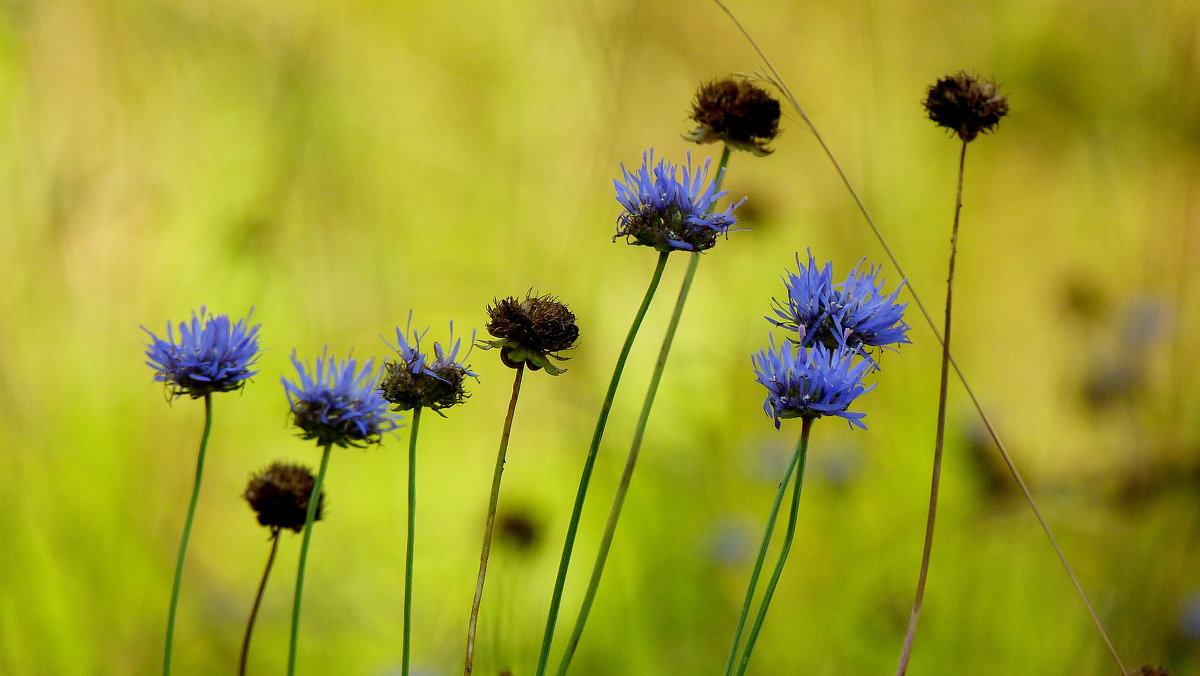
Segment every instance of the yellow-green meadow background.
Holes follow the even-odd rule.
[[[699,82],[762,65],[728,19],[712,2],[604,0],[473,3],[231,0],[9,0],[0,5],[0,674],[152,674],[159,669],[174,559],[190,489],[204,406],[187,398],[169,403],[144,362],[144,326],[160,334],[200,306],[263,323],[260,374],[240,393],[215,396],[215,425],[184,579],[176,641],[176,674],[231,674],[268,540],[240,495],[251,472],[278,458],[317,464],[320,452],[290,430],[280,376],[292,373],[289,353],[387,357],[383,340],[412,311],[434,339],[482,328],[490,300],[531,290],[557,295],[577,313],[582,335],[565,375],[527,377],[501,496],[502,513],[534,524],[533,544],[507,540],[495,551],[481,618],[476,674],[532,674],[571,500],[604,386],[656,256],[611,238],[618,210],[611,182],[647,148],[672,161],[717,157],[719,147],[687,145],[688,107]],[[925,119],[919,101],[934,78],[963,68],[1002,80],[1012,114],[969,150],[956,298],[955,352],[1025,475],[1127,665],[1164,664],[1176,674],[1200,674],[1200,383],[1194,348],[1200,341],[1200,5],[1186,1],[867,2],[735,0],[730,5],[763,46],[839,157],[935,316],[940,315],[958,143]],[[799,116],[787,110],[773,156],[733,155],[726,182],[750,231],[735,233],[705,255],[673,351],[601,590],[573,674],[718,674],[730,639],[757,541],[799,423],[772,428],[748,362],[769,336],[764,318],[783,272],[807,246],[841,276],[862,257],[884,264],[883,253]],[[751,667],[754,674],[888,674],[895,668],[919,563],[931,461],[939,349],[924,319],[910,311],[913,345],[884,355],[877,388],[861,400],[869,432],[832,418],[816,424],[797,540]],[[1116,674],[1112,659],[957,383],[952,386],[939,534],[911,674]],[[404,548],[404,431],[367,450],[335,450],[327,483],[328,515],[314,530],[301,631],[301,674],[399,674]],[[473,397],[444,420],[426,415],[420,437],[413,666],[422,675],[460,671],[490,474],[512,375],[492,353],[475,350]],[[638,342],[599,459],[559,631],[568,632],[686,258],[676,254]],[[286,533],[259,620],[250,673],[283,672],[298,538]]]

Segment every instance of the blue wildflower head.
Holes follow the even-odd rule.
[[[883,281],[877,279],[879,270],[873,266],[864,270],[860,261],[844,282],[833,284],[831,264],[827,262],[822,268],[818,268],[810,250],[806,267],[797,256],[797,272],[787,274],[784,279],[787,295],[785,300],[773,299],[776,318],[766,317],[775,325],[799,332],[798,342],[805,346],[822,344],[828,348],[841,347],[860,352],[870,360],[867,350],[871,347],[886,347],[910,342],[907,333],[910,328],[902,319],[907,305],[895,303],[901,287],[889,294],[883,290]]]
[[[294,423],[302,432],[302,438],[316,440],[319,445],[335,444],[341,447],[352,446],[360,447],[379,442],[383,434],[398,428],[398,416],[388,411],[388,402],[377,392],[372,360],[368,360],[359,370],[355,359],[349,358],[341,362],[327,356],[326,351],[315,362],[310,372],[293,351],[291,358],[298,372],[298,380],[294,383],[282,378]]]
[[[453,322],[451,326],[450,348],[446,349],[439,343],[434,342],[432,358],[421,350],[420,343],[429,330],[419,332],[411,328],[412,316],[410,311],[408,325],[404,330],[396,328],[397,345],[391,347],[396,350],[398,358],[385,363],[383,377],[380,383],[380,391],[384,398],[394,405],[393,410],[398,411],[410,410],[417,407],[427,407],[441,414],[440,410],[463,402],[469,395],[465,390],[465,378],[478,377],[465,362],[467,355],[463,355],[462,362],[458,357],[463,342],[453,339]]]
[[[863,386],[862,377],[871,370],[871,362],[858,357],[858,352],[841,347],[829,348],[819,343],[807,348],[795,343],[787,342],[777,348],[772,337],[771,347],[751,356],[758,382],[768,389],[763,411],[774,420],[777,430],[781,419],[835,416],[845,418],[852,426],[867,429],[861,421],[865,414],[847,410],[855,398],[874,388]]]
[[[573,348],[579,334],[575,315],[552,295],[533,296],[530,291],[523,300],[513,297],[495,301],[487,310],[490,319],[484,328],[497,339],[481,341],[477,344],[484,349],[500,349],[501,362],[514,369],[526,363],[531,371],[544,370],[550,375],[559,375],[567,370],[555,366],[550,360],[564,361],[568,359],[559,353]]]
[[[202,306],[198,313],[193,312],[191,322],[180,322],[178,337],[168,322],[166,341],[143,327],[152,340],[146,346],[147,365],[156,371],[154,381],[165,383],[172,398],[187,394],[195,399],[212,393],[237,390],[257,372],[251,368],[261,352],[258,342],[259,324],[249,325],[249,316],[233,323],[227,315],[210,316],[206,312],[206,308]]]
[[[715,203],[728,192],[717,191],[715,182],[706,183],[710,160],[697,169],[692,167],[689,152],[687,166],[680,167],[664,160],[654,164],[653,149],[643,154],[643,165],[634,173],[621,165],[625,183],[614,180],[617,200],[625,209],[618,219],[618,227],[613,239],[624,236],[630,244],[649,246],[661,252],[683,251],[702,251],[713,247],[718,237],[727,234],[737,221],[732,212],[745,200],[729,206],[724,211],[714,212]]]

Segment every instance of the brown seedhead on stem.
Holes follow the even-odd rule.
[[[777,136],[780,113],[780,103],[764,90],[743,78],[729,77],[703,84],[698,91],[692,107],[691,118],[700,125],[684,138],[697,143],[723,142],[736,149],[745,150],[759,156],[765,156],[774,151],[766,146]]]
[[[298,533],[303,529],[315,480],[314,476],[308,468],[301,465],[276,462],[251,478],[243,495],[257,515],[259,523],[275,530],[286,528]],[[324,506],[323,492],[315,511],[314,521],[321,519]]]
[[[573,348],[579,334],[574,314],[566,306],[551,295],[535,296],[528,294],[524,299],[512,297],[496,301],[488,309],[489,321],[484,328],[498,340],[480,342],[480,347],[501,349],[501,360],[508,367],[515,368],[526,362],[532,372],[541,369],[554,376],[564,371],[551,363],[548,359],[567,360],[559,352]]]
[[[955,132],[965,142],[970,142],[981,132],[992,132],[999,123],[1000,119],[1008,113],[1009,108],[1006,96],[1000,93],[998,85],[993,81],[981,79],[961,71],[940,79],[929,88],[924,105],[932,121]]]

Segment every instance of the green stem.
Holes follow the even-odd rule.
[[[738,620],[733,640],[727,660],[724,673],[728,676],[733,673],[737,650],[740,643],[758,581],[775,527],[779,510],[790,481],[801,459],[800,446],[793,453],[791,461],[779,486],[770,511],[761,546],[756,558],[741,611]]]
[[[204,396],[205,408],[205,420],[197,458],[193,489],[178,551],[167,625],[164,654],[163,671],[164,676],[170,673],[175,622],[181,586],[183,568],[191,531],[198,502],[198,498],[201,485],[204,460],[212,423],[212,404],[211,393]]]
[[[297,650],[299,621],[302,592],[308,554],[315,514],[322,492],[332,445],[327,443],[324,447],[320,468],[310,495],[304,530],[304,535],[300,552],[294,598],[290,639],[288,668],[287,672],[288,676],[293,676],[295,672]]]
[[[797,467],[788,522],[780,554],[775,568],[765,590],[754,623],[748,636],[744,652],[736,674],[740,676],[745,673],[758,636],[790,550],[794,535],[807,455],[808,442],[812,425],[815,419],[805,417],[803,421],[801,436],[791,464]],[[765,535],[761,554],[765,552],[773,522]],[[780,496],[786,484],[786,478],[780,490]],[[779,494],[775,500],[778,508]]]
[[[416,491],[416,447],[422,407],[418,405],[413,410],[408,452],[408,499],[407,534],[404,597],[404,615],[402,657],[402,676],[408,676],[410,663],[412,587],[415,535]]]
[[[545,674],[562,595],[583,507],[595,461],[614,399],[629,353],[660,282],[669,254],[661,251],[655,269],[641,304],[634,318],[616,363],[599,415],[580,478],[557,574],[536,673],[540,676]]]
[[[464,673],[468,676],[472,673],[477,625],[493,535],[501,481],[512,424],[525,368],[525,362],[521,362],[516,369],[511,397],[503,427],[498,453],[491,486],[490,496],[476,589],[470,613]]]
[[[696,251],[691,256],[671,318],[669,322],[638,421],[627,458],[610,511],[598,552],[579,613],[557,672],[560,676],[566,673],[583,631],[605,566],[607,557],[640,450],[650,413],[674,338],[702,253]],[[725,145],[714,181],[714,187],[719,190],[730,155],[730,147]]]
[[[909,663],[925,589],[930,561],[938,500],[943,449],[949,374],[953,285],[955,269],[957,241],[962,203],[962,194],[967,142],[963,141],[960,156],[955,208],[950,245],[949,266],[942,341],[942,352],[934,454],[929,505],[920,571],[915,597],[896,674],[901,676],[905,674]]]
[[[254,602],[249,617],[242,645],[238,672],[239,676],[244,676],[246,672],[249,648],[254,625],[260,608],[266,585],[276,557],[279,541],[279,527],[272,527],[270,537],[272,544],[265,568],[257,590]]]

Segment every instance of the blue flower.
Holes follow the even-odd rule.
[[[372,360],[368,360],[359,371],[355,358],[349,358],[341,362],[326,356],[325,350],[310,372],[293,351],[291,358],[299,375],[297,383],[282,379],[295,425],[302,430],[302,438],[316,440],[319,445],[362,446],[380,441],[382,435],[399,427],[399,417],[388,411],[388,402],[381,397],[375,386],[375,376]]]
[[[451,347],[448,351],[439,343],[434,343],[433,361],[420,348],[420,342],[427,333],[428,329],[419,333],[411,328],[412,315],[410,311],[408,325],[404,331],[396,327],[397,345],[393,346],[399,358],[386,363],[379,389],[385,399],[395,405],[393,410],[400,411],[409,410],[421,406],[429,407],[440,414],[440,410],[463,402],[470,395],[463,389],[466,376],[479,378],[465,363],[466,355],[459,362],[458,355],[462,345],[460,340],[453,339],[453,323],[451,323]],[[411,342],[405,334],[411,335]]]
[[[171,325],[167,325],[167,341],[158,337],[143,326],[152,341],[146,345],[147,365],[156,371],[154,381],[166,383],[173,397],[189,394],[194,399],[214,393],[237,390],[258,371],[250,369],[259,356],[258,332],[261,324],[249,325],[249,316],[233,323],[227,315],[208,316],[203,305],[197,313],[193,312],[191,321],[179,323],[179,335],[177,340]]]
[[[635,174],[621,165],[625,183],[614,180],[616,198],[625,210],[618,218],[618,227],[613,239],[624,236],[630,244],[650,246],[661,252],[680,250],[701,251],[713,247],[719,235],[726,235],[737,222],[733,212],[745,199],[719,212],[712,211],[716,201],[726,195],[728,191],[716,191],[716,181],[705,185],[710,161],[706,160],[701,167],[693,169],[689,152],[687,166],[680,167],[666,161],[653,162],[653,148],[644,154],[642,167]]]
[[[780,420],[800,417],[817,418],[824,416],[844,417],[852,426],[867,429],[861,421],[865,414],[846,410],[856,398],[874,387],[863,386],[862,378],[873,366],[867,359],[857,359],[858,352],[840,347],[831,349],[819,343],[809,348],[793,343],[785,343],[777,348],[772,337],[771,347],[751,356],[758,382],[767,387],[768,393],[763,409],[779,429]]]
[[[895,303],[903,284],[890,294],[884,293],[876,266],[863,270],[861,261],[842,283],[832,283],[832,266],[828,262],[819,270],[810,251],[807,266],[803,265],[797,255],[798,272],[787,275],[784,279],[787,295],[786,300],[773,299],[774,311],[778,318],[766,317],[775,325],[797,331],[801,334],[796,341],[805,346],[822,344],[829,348],[842,347],[857,351],[870,360],[867,347],[885,347],[910,342],[907,333],[910,328],[902,319],[907,305]]]

